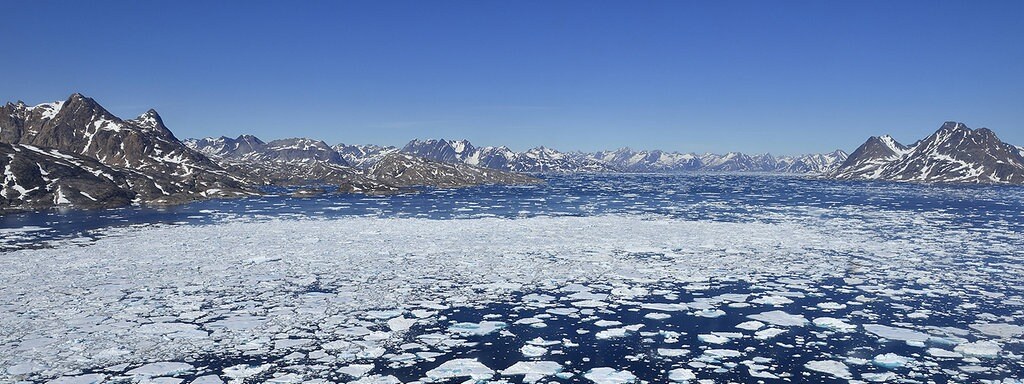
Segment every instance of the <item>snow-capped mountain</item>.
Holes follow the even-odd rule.
[[[26,157],[17,161],[39,160],[37,171],[23,170],[19,173],[6,172],[3,186],[8,206],[16,206],[29,200],[38,201],[31,193],[59,194],[56,189],[62,182],[54,178],[43,188],[31,192],[17,193],[22,181],[44,176],[52,162],[31,154],[34,148],[41,149],[55,157],[69,156],[76,159],[83,158],[92,159],[122,174],[126,181],[125,188],[135,201],[149,203],[174,203],[214,196],[234,196],[248,193],[246,183],[217,165],[204,156],[184,146],[167,128],[156,111],[150,110],[134,119],[123,120],[110,113],[92,99],[76,93],[64,101],[29,106],[22,102],[8,103],[0,108],[0,142],[12,145],[13,157]],[[84,167],[95,168],[80,161],[62,164],[68,167],[78,162]],[[119,176],[113,176],[106,179],[113,181]],[[93,197],[89,191],[79,191]]]
[[[251,135],[244,135],[234,139],[224,137],[186,140],[187,145],[220,161],[225,167],[250,179],[269,185],[295,185],[328,184],[339,186],[342,192],[390,193],[404,187],[420,186],[441,187],[458,187],[485,184],[517,184],[537,181],[528,177],[466,164],[432,161],[409,155],[399,154],[397,148],[369,145],[350,145],[340,144],[332,147],[321,141],[301,138],[284,139],[265,142]]]
[[[442,162],[402,153],[388,153],[367,170],[367,174],[370,178],[401,187],[426,186],[447,187],[459,187],[486,184],[532,184],[541,182],[541,180],[525,175],[455,162]]]
[[[333,149],[338,152],[343,159],[354,167],[363,169],[368,168],[380,160],[385,155],[391,153],[398,152],[398,148],[393,146],[365,145],[352,145],[341,143],[333,146]]]
[[[506,147],[476,147],[466,140],[413,140],[403,147],[401,152],[437,161],[452,163],[461,163],[514,172],[539,172],[562,173],[589,172],[612,172],[617,171],[602,162],[591,158],[583,154],[573,153],[565,153],[545,147],[538,147],[522,152],[515,152]]]
[[[318,184],[331,184],[337,186],[343,191],[393,190],[393,186],[367,179],[361,170],[354,168],[332,147],[322,141],[305,138],[294,138],[282,139],[265,142],[252,135],[242,135],[234,139],[226,137],[195,139],[186,139],[185,144],[196,151],[206,154],[217,161],[223,166],[259,184],[288,186]]]
[[[835,172],[833,176],[842,179],[874,179],[879,177],[884,170],[886,166],[898,160],[909,152],[909,148],[901,144],[890,136],[872,136],[852,153],[849,157]]]
[[[562,152],[544,147],[538,147],[522,152],[516,152],[504,146],[494,147],[476,147],[466,140],[431,139],[427,140],[413,140],[402,148],[402,152],[443,162],[462,163],[515,172],[539,172],[562,173],[593,172],[689,172],[694,171],[717,172],[772,172],[824,174],[833,170],[846,160],[847,154],[840,150],[830,153],[775,157],[769,154],[751,155],[735,152],[724,154],[707,153],[699,155],[691,153],[668,152],[659,150],[637,151],[627,148],[592,153]]]
[[[199,152],[215,158],[257,161],[296,162],[310,163],[323,162],[348,166],[348,162],[333,148],[322,141],[304,138],[294,138],[282,139],[265,142],[252,135],[242,135],[234,139],[226,137],[197,139],[186,139],[184,144]]]
[[[736,151],[724,155],[709,153],[699,155],[691,153],[668,152],[656,150],[652,151],[635,151],[628,148],[622,148],[615,151],[598,152],[590,156],[604,162],[610,166],[628,172],[686,172],[695,171],[718,172],[770,172],[793,173],[825,173],[836,167],[846,159],[846,153],[840,150],[826,154],[813,154],[798,156],[784,156],[776,157],[770,154],[748,155]]]
[[[853,153],[847,161],[830,176],[839,179],[869,179],[903,181],[964,183],[1002,183],[1019,184],[1024,183],[1024,159],[1019,148],[1003,142],[988,128],[971,129],[961,122],[946,122],[933,134],[909,147],[904,146],[887,136],[872,137]]]
[[[774,169],[779,172],[792,173],[826,174],[831,172],[838,168],[850,156],[845,152],[841,150],[837,150],[833,152],[822,154],[810,154],[793,157],[787,156],[778,158]]]
[[[647,151],[635,151],[627,147],[611,151],[603,151],[594,153],[592,157],[597,160],[613,166],[625,172],[672,172],[695,171],[701,169],[701,162],[698,156],[691,154],[686,154],[675,152],[667,152],[659,150]]]

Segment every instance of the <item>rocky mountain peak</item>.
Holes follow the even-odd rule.
[[[932,134],[910,147],[903,146],[888,136],[871,137],[853,153],[832,176],[841,179],[875,179],[901,181],[970,183],[1024,183],[1024,159],[1016,148],[999,140],[993,131],[985,128],[971,130],[965,123],[948,121]]]

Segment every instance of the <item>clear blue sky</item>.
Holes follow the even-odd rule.
[[[989,126],[1006,141],[1024,146],[1024,1],[477,1],[200,2],[178,1],[7,1],[1,6],[4,53],[0,59],[0,99],[42,103],[82,91],[126,119],[155,107],[178,137],[254,134],[266,139],[299,136],[318,138],[328,142],[402,144],[413,138],[467,138],[479,145],[508,145],[516,150],[543,145],[565,150],[597,150],[625,146],[685,151],[801,153],[854,148],[870,135],[889,133],[907,143],[929,134],[946,120],[960,120],[973,127]]]

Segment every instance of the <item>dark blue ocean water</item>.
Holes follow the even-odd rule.
[[[651,214],[683,219],[730,221],[772,221],[808,215],[808,208],[848,208],[843,214],[854,214],[858,211],[933,212],[953,214],[954,222],[973,229],[995,228],[1024,231],[1024,187],[933,185],[900,183],[835,181],[783,175],[685,174],[674,175],[639,174],[631,175],[542,175],[547,183],[533,186],[489,186],[444,190],[425,189],[418,193],[384,196],[332,194],[306,198],[290,197],[287,189],[271,189],[266,196],[245,199],[201,201],[186,205],[154,208],[134,207],[104,210],[57,210],[0,216],[0,250],[38,246],[48,240],[88,235],[94,230],[114,226],[160,223],[198,224],[233,218],[315,217],[320,218],[359,216],[444,219],[486,217],[579,216],[606,214]]]

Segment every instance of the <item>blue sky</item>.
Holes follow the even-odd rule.
[[[128,118],[155,107],[179,138],[251,133],[266,139],[302,136],[336,142],[402,145],[411,138],[467,138],[479,145],[507,145],[517,150],[542,145],[565,150],[611,149],[622,146],[683,151],[802,153],[854,148],[871,135],[888,133],[905,143],[924,137],[949,119],[991,128],[1006,141],[1024,146],[1024,1],[578,1],[445,1],[201,2],[173,1],[5,2],[0,27],[6,52],[0,60],[0,100],[41,103],[82,91],[116,114]]]

